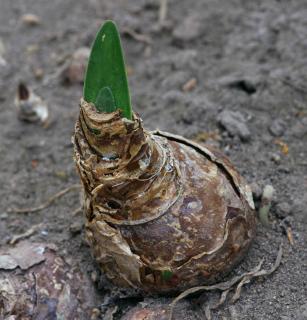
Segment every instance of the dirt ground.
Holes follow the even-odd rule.
[[[56,244],[60,255],[72,258],[85,274],[94,275],[98,272],[83,237],[81,214],[72,214],[80,206],[78,191],[72,191],[42,211],[24,214],[10,213],[8,208],[36,206],[57,192],[79,181],[72,158],[71,136],[78,113],[78,105],[82,92],[82,84],[64,85],[59,71],[77,48],[90,45],[99,26],[106,19],[114,19],[122,32],[122,41],[126,56],[133,107],[142,117],[147,128],[152,129],[158,128],[218,146],[234,163],[242,174],[253,186],[256,204],[265,185],[272,184],[276,191],[271,212],[271,228],[264,228],[259,222],[256,238],[245,260],[232,273],[238,274],[251,269],[264,257],[264,268],[269,268],[275,260],[279,245],[283,243],[284,253],[281,266],[272,276],[254,281],[244,287],[240,299],[234,304],[227,302],[213,314],[213,319],[299,319],[307,319],[307,67],[307,2],[303,0],[288,1],[278,0],[252,1],[238,0],[218,1],[212,0],[170,1],[164,28],[158,26],[159,0],[88,0],[52,0],[0,0],[0,37],[2,44],[0,54],[7,63],[0,66],[0,199],[0,245],[5,246],[14,235],[22,234],[34,225],[41,224],[30,238],[30,242],[46,242]],[[49,128],[18,121],[13,99],[20,79],[34,87],[36,92],[47,101],[51,117]],[[161,303],[166,305],[171,302],[171,297],[126,297],[103,279],[92,283],[101,301],[96,308],[102,308],[101,319],[106,319],[106,308],[100,306],[108,301],[119,306],[113,319],[120,319],[124,313],[135,306]],[[179,302],[175,319],[205,319],[203,303],[216,297],[216,293],[208,293]],[[35,14],[42,20],[37,26],[28,26],[20,19],[26,12]],[[131,36],[131,30],[144,36],[140,38]],[[44,72],[39,80],[37,68]],[[289,240],[290,231],[293,237],[292,245]]]

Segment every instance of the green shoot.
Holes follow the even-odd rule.
[[[162,278],[166,281],[168,281],[172,278],[173,274],[170,270],[166,270],[162,271]]]
[[[110,88],[109,87],[105,87],[101,89],[100,90],[95,101],[95,105],[98,111],[103,112],[113,112],[117,109],[116,108],[114,97]]]
[[[91,52],[87,68],[84,84],[84,99],[88,102],[94,103],[98,111],[103,112],[111,112],[110,110],[118,109],[122,110],[123,116],[128,119],[132,119],[132,114],[130,96],[124,60],[119,33],[114,22],[112,21],[106,21],[100,29],[92,46]]]

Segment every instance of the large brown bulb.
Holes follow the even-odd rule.
[[[242,258],[255,234],[255,222],[254,206],[250,190],[244,180],[237,172],[227,158],[215,151],[178,136],[162,132],[149,132],[143,129],[140,118],[135,114],[133,122],[121,117],[119,111],[112,113],[99,113],[93,105],[82,100],[79,119],[76,124],[74,140],[75,161],[84,189],[84,206],[86,218],[86,236],[95,257],[104,273],[117,285],[135,287],[151,292],[168,292],[182,290],[196,285],[212,283],[222,277]]]

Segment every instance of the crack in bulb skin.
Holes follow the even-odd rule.
[[[74,144],[74,157],[83,186],[85,215],[86,219],[86,238],[98,263],[109,279],[117,285],[138,288],[148,292],[166,293],[185,289],[196,285],[213,283],[230,271],[242,258],[247,250],[254,236],[256,223],[253,203],[250,190],[243,179],[237,172],[227,158],[217,152],[178,136],[162,132],[148,132],[142,126],[142,120],[134,113],[132,121],[122,118],[119,110],[112,113],[99,113],[93,104],[81,100],[80,115],[75,127]]]

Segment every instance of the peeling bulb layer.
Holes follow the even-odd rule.
[[[93,104],[82,100],[80,106],[80,115],[75,128],[74,145],[74,157],[83,186],[86,223],[86,236],[96,260],[109,279],[117,285],[142,289],[146,291],[163,293],[181,290],[197,285],[213,283],[227,273],[244,256],[255,233],[255,217],[251,192],[243,179],[237,172],[227,158],[217,152],[178,136],[162,132],[148,132],[142,126],[142,122],[137,114],[133,114],[132,121],[122,118],[119,110],[109,113],[99,113]]]

